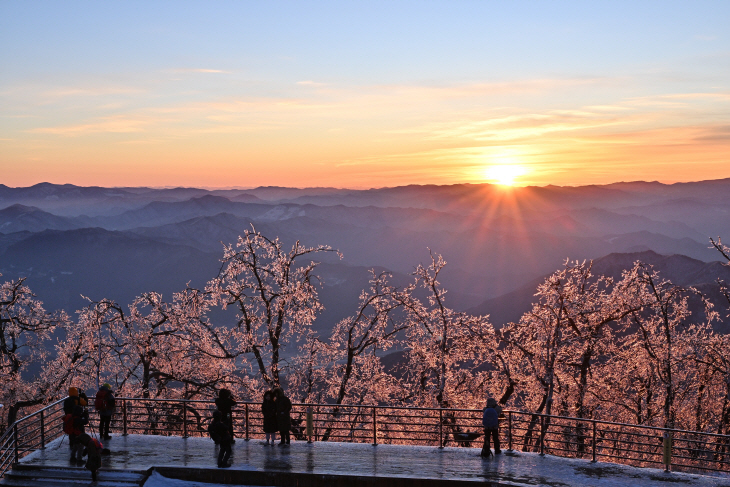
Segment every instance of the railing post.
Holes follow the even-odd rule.
[[[444,445],[443,436],[443,410],[440,406],[439,413],[439,448],[443,450]]]
[[[544,447],[545,427],[544,429],[545,421],[545,416],[541,414],[541,419],[540,424],[541,422],[540,441],[540,455],[544,457]]]
[[[377,446],[377,421],[376,410],[376,406],[372,406],[372,416],[373,442],[373,446]]]
[[[249,405],[247,402],[245,405],[245,441],[249,441],[250,437],[249,436]]]
[[[184,400],[182,404],[183,410],[183,438],[187,439],[188,437],[187,413],[187,405],[185,401]]]
[[[128,424],[127,401],[123,399],[122,403],[123,423],[123,436],[127,436],[128,432]]]
[[[312,438],[314,434],[313,415],[313,411],[311,406],[306,407],[306,435],[308,439],[307,443],[312,443]]]
[[[508,451],[513,451],[513,443],[512,422],[512,413],[513,412],[509,411],[508,416],[508,430],[509,438]]]
[[[14,431],[14,459],[16,464],[19,463],[19,454],[18,435],[18,431],[17,422],[13,425]]]
[[[41,432],[41,449],[45,449],[45,425],[44,416],[44,412],[43,408],[40,412]]]
[[[592,463],[596,463],[596,452],[597,432],[597,427],[596,422],[594,419],[592,422]]]
[[[671,468],[672,446],[672,435],[669,430],[665,430],[663,434],[663,462],[665,466],[665,472],[670,472]]]

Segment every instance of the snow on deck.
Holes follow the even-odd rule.
[[[547,455],[542,457],[534,453],[506,452],[491,459],[481,459],[478,448],[449,447],[442,449],[432,447],[323,442],[294,442],[289,446],[268,446],[261,440],[245,441],[239,438],[233,448],[233,465],[230,469],[323,474],[446,479],[469,481],[498,481],[506,485],[545,486],[556,487],[581,485],[601,487],[628,486],[647,487],[677,485],[719,487],[730,487],[730,475],[708,476],[680,473],[667,474],[658,469],[638,468],[607,463],[592,463],[587,460],[569,459]],[[105,457],[103,468],[115,469],[144,470],[154,466],[209,468],[216,468],[217,450],[211,439],[194,437],[188,438],[141,435],[115,436],[103,443],[112,451],[111,457]],[[56,439],[45,450],[35,452],[22,460],[24,464],[68,467],[70,456],[67,439]],[[150,479],[145,487],[159,487],[178,484],[158,475]]]

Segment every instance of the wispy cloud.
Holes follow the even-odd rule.
[[[181,68],[177,69],[173,69],[172,72],[179,73],[200,73],[221,74],[230,74],[231,71],[216,69],[198,68]]]
[[[146,119],[131,119],[124,117],[114,117],[112,118],[107,118],[90,123],[49,127],[41,127],[28,130],[28,133],[61,135],[64,136],[79,136],[98,133],[124,133],[143,132],[144,128],[152,123],[152,120]]]
[[[433,139],[489,141],[511,141],[539,137],[549,134],[601,129],[634,123],[634,118],[614,115],[602,111],[580,110],[552,110],[542,113],[529,113],[492,118],[485,120],[464,120],[426,125],[419,128],[414,128],[396,131],[402,133],[421,133],[424,137]]]

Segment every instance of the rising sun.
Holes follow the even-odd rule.
[[[491,165],[485,168],[485,174],[487,179],[495,182],[501,185],[510,186],[514,185],[517,178],[526,172],[522,166],[510,164],[498,164],[496,165]]]

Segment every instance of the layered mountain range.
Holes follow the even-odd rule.
[[[266,187],[227,190],[83,187],[45,183],[26,188],[0,187],[0,271],[5,278],[23,277],[50,309],[76,310],[84,304],[81,294],[96,299],[106,297],[125,303],[144,291],[158,291],[168,295],[189,285],[202,286],[219,271],[223,245],[235,242],[242,232],[253,227],[270,237],[279,237],[287,246],[298,240],[307,245],[328,244],[344,253],[342,261],[332,254],[323,258],[321,297],[327,309],[317,321],[317,327],[325,330],[354,309],[360,290],[367,286],[368,268],[391,270],[397,283],[405,284],[417,264],[430,262],[430,252],[443,255],[448,264],[440,280],[448,291],[449,306],[491,316],[496,324],[517,319],[530,305],[538,281],[570,260],[597,259],[594,269],[615,276],[638,259],[653,264],[667,277],[680,284],[710,287],[718,276],[730,281],[727,268],[717,262],[721,256],[709,247],[709,237],[730,235],[730,179],[689,183],[665,184],[654,182],[617,183],[603,186],[506,188],[493,185],[410,186],[364,190]]]

